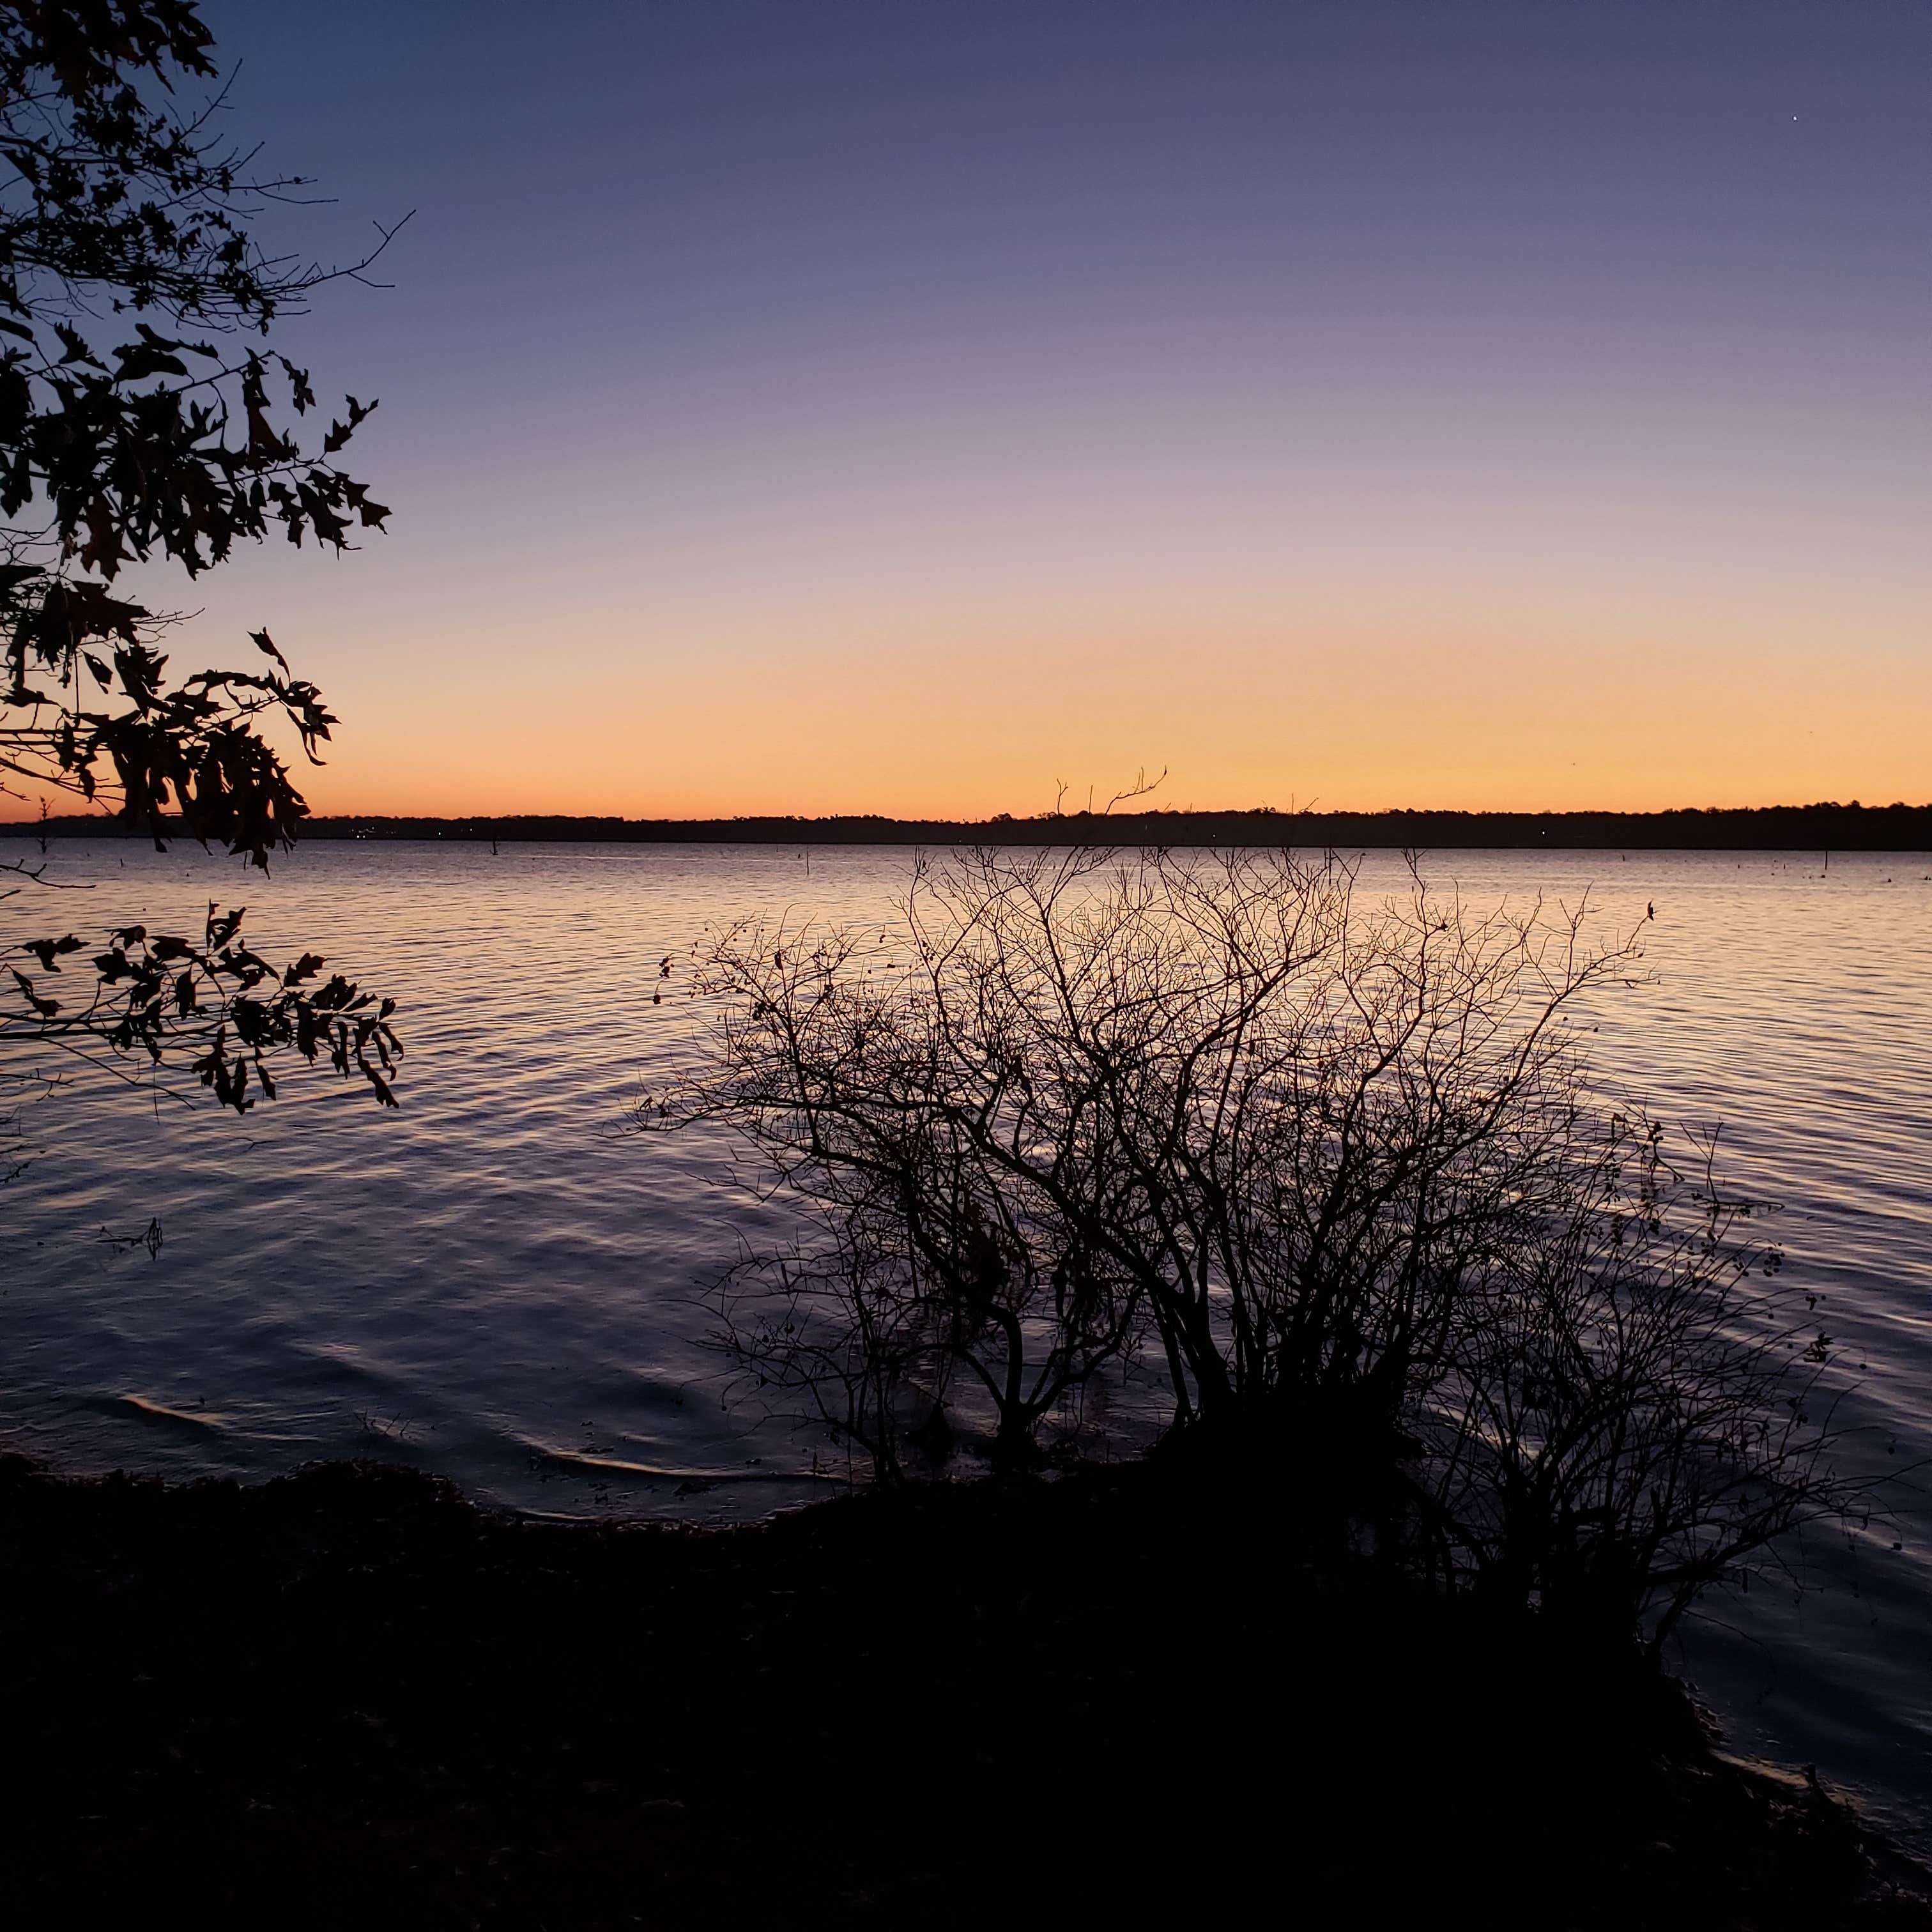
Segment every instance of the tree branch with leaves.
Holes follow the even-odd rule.
[[[308,373],[284,356],[234,338],[263,335],[325,281],[364,274],[374,256],[338,268],[265,253],[251,224],[266,208],[307,185],[298,177],[260,178],[210,130],[220,100],[188,117],[174,104],[177,85],[216,78],[206,28],[184,0],[70,0],[68,5],[0,5],[0,637],[4,658],[0,772],[110,808],[158,835],[170,812],[197,838],[218,839],[259,863],[292,838],[306,805],[260,726],[279,714],[313,760],[335,722],[313,683],[296,678],[265,630],[253,638],[266,662],[248,671],[205,670],[173,682],[159,644],[169,620],[111,590],[124,567],[160,559],[195,577],[274,531],[340,551],[389,514],[335,459],[375,406],[350,397],[314,449],[305,450],[283,412],[304,419],[318,406]]]
[[[38,964],[34,976],[9,963],[8,986],[0,986],[0,1046],[22,1036],[98,1064],[104,1051],[155,1071],[185,1071],[238,1114],[254,1105],[250,1082],[264,1098],[277,1097],[272,1060],[292,1054],[312,1064],[323,1057],[340,1074],[359,1073],[384,1106],[396,1105],[390,1082],[402,1050],[388,1024],[395,1002],[364,992],[338,974],[312,987],[327,962],[308,952],[279,971],[238,940],[244,912],[210,904],[200,940],[152,933],[138,924],[112,932],[105,951],[88,956],[86,943],[74,935],[26,941],[10,952]],[[50,988],[48,976],[62,974],[64,961],[87,972],[75,997],[64,1000]]]
[[[302,177],[267,175],[218,131],[226,106],[208,29],[190,0],[9,0],[0,10],[0,784],[20,797],[66,794],[151,834],[218,842],[260,866],[292,842],[308,806],[270,731],[285,730],[314,764],[338,722],[315,684],[296,675],[266,628],[252,633],[250,667],[175,673],[164,646],[182,620],[119,593],[116,580],[131,566],[172,563],[193,579],[271,534],[341,552],[390,514],[338,460],[376,405],[347,397],[317,439],[302,429],[321,410],[308,372],[262,340],[326,282],[366,279],[394,227],[362,259],[336,267],[267,251],[256,224],[268,209],[306,198]],[[155,938],[124,926],[93,952],[72,934],[15,945],[7,964],[14,1000],[0,1020],[0,1041],[137,1056],[152,1070],[188,1052],[193,1071],[230,1106],[274,1092],[268,1059],[280,1048],[362,1072],[386,1102],[394,1052],[389,1011],[339,978],[310,990],[303,961],[278,974],[238,943],[232,919],[212,909],[202,941]],[[97,976],[80,1000],[45,982],[77,952],[93,958]]]

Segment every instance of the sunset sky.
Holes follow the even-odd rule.
[[[207,616],[177,662],[242,659],[242,630],[264,622],[344,717],[339,752],[308,789],[322,812],[1024,814],[1167,765],[1166,803],[1562,808],[1932,798],[1932,156],[1926,110],[1932,14],[1922,0],[1570,0],[990,4],[342,0],[304,9],[216,0],[206,10],[237,81],[232,124],[339,199],[276,218],[290,245],[328,255],[412,208],[377,291],[338,288],[286,334],[324,393],[380,396],[356,466],[394,510],[390,534],[340,562],[278,545],[202,581],[143,588]]]

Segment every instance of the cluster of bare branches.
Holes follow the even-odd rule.
[[[1001,1466],[1036,1462],[1076,1425],[1083,1396],[1154,1372],[1170,1441],[1355,1470],[1359,1512],[1443,1575],[1528,1597],[1616,1601],[1619,1616],[1680,1602],[1840,1498],[1820,1460],[1828,1432],[1804,1410],[1805,1373],[1739,1210],[1672,1174],[1656,1130],[1592,1096],[1571,1016],[1592,990],[1638,976],[1636,938],[1592,946],[1587,907],[1478,911],[1415,880],[1406,899],[1365,907],[1346,866],[1280,854],[997,853],[921,867],[892,935],[734,927],[698,958],[692,992],[712,1004],[710,1064],[648,1099],[645,1125],[721,1122],[746,1141],[823,1237],[752,1261],[723,1292],[725,1346],[764,1398],[829,1426],[884,1477],[972,1437]]]
[[[1601,1116],[1545,1212],[1522,1226],[1465,1285],[1436,1374],[1419,1409],[1421,1534],[1447,1574],[1471,1573],[1510,1599],[1531,1596],[1573,1622],[1638,1610],[1660,1642],[1705,1590],[1778,1556],[1786,1534],[1820,1517],[1849,1514],[1858,1495],[1831,1468],[1834,1400],[1823,1380],[1830,1348],[1778,1284],[1782,1252],[1753,1226],[1763,1206],[1727,1196],[1718,1184],[1715,1133],[1689,1142],[1682,1172],[1666,1160],[1660,1125],[1626,1112]]]

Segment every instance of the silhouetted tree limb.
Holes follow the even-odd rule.
[[[25,1040],[37,1048],[51,1047],[98,1064],[104,1054],[153,1071],[188,1074],[238,1114],[253,1106],[250,1078],[263,1097],[277,1096],[272,1061],[290,1054],[311,1064],[322,1058],[340,1074],[359,1073],[385,1106],[395,1105],[390,1082],[401,1049],[388,1024],[395,1003],[362,992],[339,974],[314,986],[326,962],[309,953],[279,970],[239,942],[243,913],[211,904],[200,940],[153,933],[138,925],[114,931],[98,954],[74,934],[26,941],[0,953],[7,977],[0,985],[0,1050]]]
[[[172,683],[158,643],[169,620],[110,591],[126,565],[166,559],[196,575],[272,531],[342,550],[358,530],[381,528],[388,512],[333,460],[375,406],[350,398],[316,448],[304,450],[280,411],[305,417],[317,403],[308,373],[284,356],[232,339],[243,331],[261,336],[322,282],[362,274],[372,259],[331,269],[264,253],[250,225],[265,206],[303,184],[294,178],[262,178],[208,129],[220,101],[185,118],[174,103],[176,85],[214,78],[208,33],[188,0],[72,0],[0,10],[0,650],[5,658],[0,772],[100,802],[158,832],[164,810],[178,813],[192,836],[219,839],[258,862],[290,838],[306,808],[284,765],[256,728],[272,714],[291,726],[311,760],[335,723],[314,685],[296,678],[265,631],[254,634],[264,662],[248,670],[203,670]]]
[[[116,593],[127,566],[167,561],[194,577],[274,532],[340,551],[389,514],[335,459],[376,405],[350,397],[318,440],[302,442],[294,426],[318,406],[308,371],[260,343],[325,282],[362,278],[394,230],[360,260],[331,268],[263,249],[256,218],[308,185],[298,177],[267,176],[214,131],[223,96],[184,109],[177,91],[217,80],[209,34],[191,0],[15,0],[0,5],[0,793],[68,793],[162,837],[164,823],[266,866],[271,850],[292,844],[308,806],[265,727],[286,728],[314,763],[337,722],[314,684],[296,676],[266,628],[253,633],[250,667],[173,674],[161,646],[181,620]],[[271,1062],[287,1054],[357,1073],[392,1106],[393,1006],[338,976],[312,986],[322,962],[310,954],[278,972],[238,941],[240,916],[211,908],[200,940],[153,935],[130,925],[90,945],[72,934],[17,941],[1,954],[0,1040],[14,1078],[32,1049],[190,1076],[237,1112],[276,1092]],[[46,884],[38,868],[12,868],[25,884]]]

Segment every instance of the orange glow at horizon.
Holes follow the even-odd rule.
[[[394,290],[335,290],[288,334],[322,392],[381,398],[350,452],[392,517],[356,555],[248,549],[194,582],[130,571],[125,592],[199,617],[169,640],[176,671],[256,662],[245,634],[264,625],[343,721],[326,766],[297,777],[321,814],[1024,817],[1168,768],[1156,803],[1204,808],[1612,809],[1932,799],[1932,467],[1925,462],[1932,256],[1922,247],[1924,9],[1673,10],[1667,37],[1645,9],[1414,9],[1397,36],[1370,8],[1023,9],[994,32],[970,9],[596,9],[532,36],[514,10],[381,9],[382,60],[329,10],[230,8],[223,29],[280,151],[316,160],[351,259],[372,210],[422,203],[384,266]]]
[[[688,658],[674,670],[604,669],[591,700],[536,691],[508,717],[490,688],[446,707],[433,745],[344,691],[340,746],[302,782],[318,813],[452,816],[539,813],[668,818],[850,813],[964,819],[1046,811],[1065,781],[1069,809],[1123,789],[1139,768],[1168,773],[1150,802],[1175,808],[1616,809],[1932,798],[1932,769],[1921,722],[1932,712],[1932,669],[1903,636],[1862,676],[1803,647],[1802,640],[1568,638],[1554,646],[1530,627],[1410,624],[1312,619],[1300,623],[1120,624],[1098,635],[1034,638],[1017,626],[994,642],[788,640],[788,649]]]

